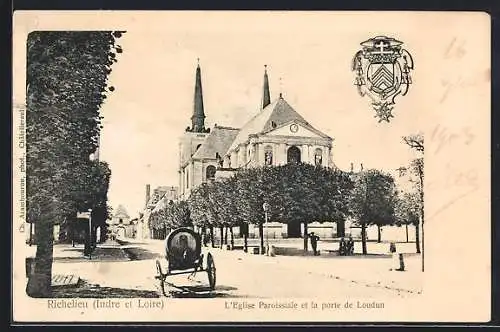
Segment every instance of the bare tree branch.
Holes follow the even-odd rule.
[[[403,142],[409,146],[411,148],[423,153],[424,151],[424,139],[423,135],[419,133],[420,134],[414,134],[406,136],[403,136]]]

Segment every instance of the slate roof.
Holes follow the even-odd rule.
[[[165,207],[167,206],[167,199],[164,195],[158,202],[154,208],[153,207],[152,213],[153,213],[157,212],[161,210]]]
[[[308,128],[324,137],[328,137],[327,135],[323,134],[314,128],[297,112],[287,103],[285,99],[280,96],[280,97],[263,109],[243,126],[227,151],[232,151],[240,144],[246,142],[248,139],[249,135],[256,134],[265,133],[273,130],[293,121],[300,123],[305,127]]]
[[[229,147],[236,137],[240,129],[235,128],[219,126],[216,125],[208,136],[205,141],[199,149],[195,153],[192,158],[195,159],[215,159],[218,152],[221,157],[226,153]]]

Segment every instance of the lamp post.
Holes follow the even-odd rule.
[[[92,216],[91,218],[92,209],[89,208],[88,210],[89,218],[89,236],[88,247],[89,259],[93,259],[92,258],[91,254],[93,249],[92,233]],[[97,159],[97,152],[93,153],[92,152],[89,156],[89,160],[93,162],[94,161]]]
[[[268,230],[268,215],[269,205],[266,201],[264,204],[263,202],[263,208],[265,215],[266,234],[266,255],[269,255],[269,247]]]
[[[89,248],[88,246],[89,254],[89,259],[92,259],[92,224],[92,216],[91,218],[92,209],[88,209],[89,217]]]

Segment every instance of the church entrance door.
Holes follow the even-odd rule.
[[[292,222],[288,224],[287,231],[288,229],[287,234],[288,238],[300,238],[302,237],[301,232],[301,223],[297,222]]]
[[[301,161],[301,153],[299,148],[295,146],[292,146],[288,149],[287,154],[287,162],[290,163],[300,163]]]

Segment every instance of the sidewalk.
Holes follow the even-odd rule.
[[[97,244],[95,249],[90,258],[83,255],[84,248],[84,244],[75,244],[74,248],[71,244],[54,244],[53,249],[53,262],[56,263],[92,261],[126,261],[130,260],[126,253],[120,248],[120,244],[115,241],[108,240],[106,242]],[[28,257],[36,257],[36,245],[28,247]]]

